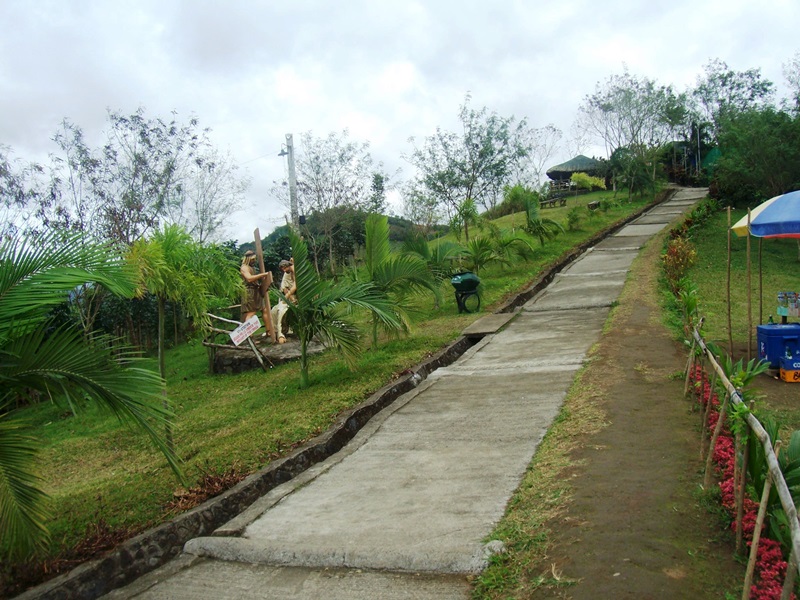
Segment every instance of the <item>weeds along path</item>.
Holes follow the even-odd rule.
[[[740,590],[744,569],[733,559],[733,550],[719,520],[702,504],[697,493],[702,471],[699,455],[699,415],[683,395],[683,380],[676,375],[685,367],[686,349],[671,337],[663,324],[658,299],[659,260],[665,232],[652,239],[634,262],[625,287],[605,329],[565,406],[567,417],[548,440],[549,452],[561,455],[560,468],[546,478],[554,489],[563,486],[565,493],[543,528],[548,531],[547,549],[527,572],[521,587],[529,589],[519,597],[591,599],[602,598],[721,598],[725,591]],[[582,415],[591,412],[592,426],[581,425]],[[529,477],[536,477],[536,466]]]

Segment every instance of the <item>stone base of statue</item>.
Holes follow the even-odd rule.
[[[232,345],[224,348],[218,347],[214,349],[214,355],[211,364],[212,372],[216,374],[232,374],[262,368],[257,358],[249,346],[244,344],[238,347]],[[262,337],[260,331],[251,337],[267,368],[273,366],[300,359],[300,346],[299,339],[295,336],[290,334],[286,339],[286,343],[280,344],[273,343],[269,336]],[[313,340],[309,345],[307,352],[311,355],[322,352],[325,348],[319,343]]]

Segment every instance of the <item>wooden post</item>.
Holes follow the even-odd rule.
[[[701,445],[700,458],[702,459],[705,455],[705,442],[708,437],[706,431],[711,408],[712,406],[712,401],[715,391],[717,372],[714,370],[709,390],[709,396],[704,411],[701,432]]]
[[[733,444],[734,448],[733,459],[734,463],[733,476],[734,519],[736,544],[735,551],[740,552],[741,548],[740,544],[741,526],[741,522],[739,518],[739,493],[740,471],[740,461],[739,459],[741,451],[741,434],[732,432],[733,436]]]
[[[772,484],[772,475],[770,471],[766,477],[752,539],[750,552],[742,594],[742,600],[748,600],[750,597],[750,591],[756,560],[761,531],[765,518],[769,496]],[[780,441],[777,441],[775,447],[776,457],[780,447]]]
[[[759,238],[758,249],[759,275],[759,319],[758,324],[764,324],[763,315],[763,267],[762,263],[763,255],[763,238]]]
[[[747,261],[746,271],[747,287],[747,313],[748,335],[747,360],[751,360],[752,350],[752,331],[753,327],[752,312],[752,296],[751,273],[751,245],[750,226],[751,214],[750,209],[748,209],[747,220],[747,228],[748,232],[746,249]]]
[[[741,554],[743,549],[743,527],[744,503],[746,492],[747,471],[749,458],[749,436],[753,434],[748,424],[745,424],[745,436],[736,436],[744,438],[742,453],[742,463],[738,475],[738,483],[735,483],[734,488],[736,496],[736,507],[737,511],[736,518],[736,550],[737,554]],[[749,407],[752,414],[754,407],[754,402],[751,402]]]
[[[690,338],[692,339],[688,358],[686,368],[684,391],[684,397],[686,397],[689,389],[689,385],[695,362],[694,360],[695,350],[695,340],[693,336]]]
[[[742,554],[744,542],[743,537],[743,525],[744,507],[745,489],[747,477],[747,466],[749,450],[749,444],[738,439],[737,444],[743,447],[741,451],[742,457],[742,463],[735,475],[734,482],[735,503],[736,511],[736,554]],[[736,438],[744,437],[740,435]]]
[[[711,439],[705,466],[704,485],[705,490],[709,488],[711,484],[712,465],[714,448],[715,448],[716,441],[721,431],[726,412],[729,396],[727,393],[719,410],[719,416],[713,433]]]
[[[261,292],[264,298],[265,303],[262,312],[262,317],[264,325],[273,343],[277,342],[276,333],[271,318],[271,308],[269,296],[269,288],[272,282],[271,272],[269,276],[261,280]],[[254,229],[255,247],[260,272],[265,273],[265,266],[261,241],[260,232],[258,228]]]
[[[792,596],[797,572],[795,565],[795,553],[793,548],[788,561],[786,573],[782,590],[780,600],[790,600],[791,596]]]
[[[727,206],[727,213],[728,222],[727,231],[727,274],[726,278],[727,286],[727,318],[728,340],[728,355],[733,356],[732,328],[731,313],[731,239],[732,235],[731,230],[731,207]]]

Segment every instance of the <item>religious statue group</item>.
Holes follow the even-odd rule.
[[[285,320],[288,309],[287,301],[295,303],[297,291],[293,260],[283,260],[278,264],[283,276],[279,288],[282,295],[277,304],[270,309],[268,292],[272,279],[272,274],[269,270],[258,274],[255,267],[256,253],[249,249],[244,255],[240,269],[240,273],[245,285],[245,291],[242,301],[241,308],[242,322],[261,312],[263,321],[274,341],[280,344],[285,343],[288,330]]]

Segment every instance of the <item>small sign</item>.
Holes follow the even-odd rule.
[[[240,345],[244,341],[253,333],[261,327],[260,321],[257,315],[253,315],[229,334],[231,339],[236,346]]]

